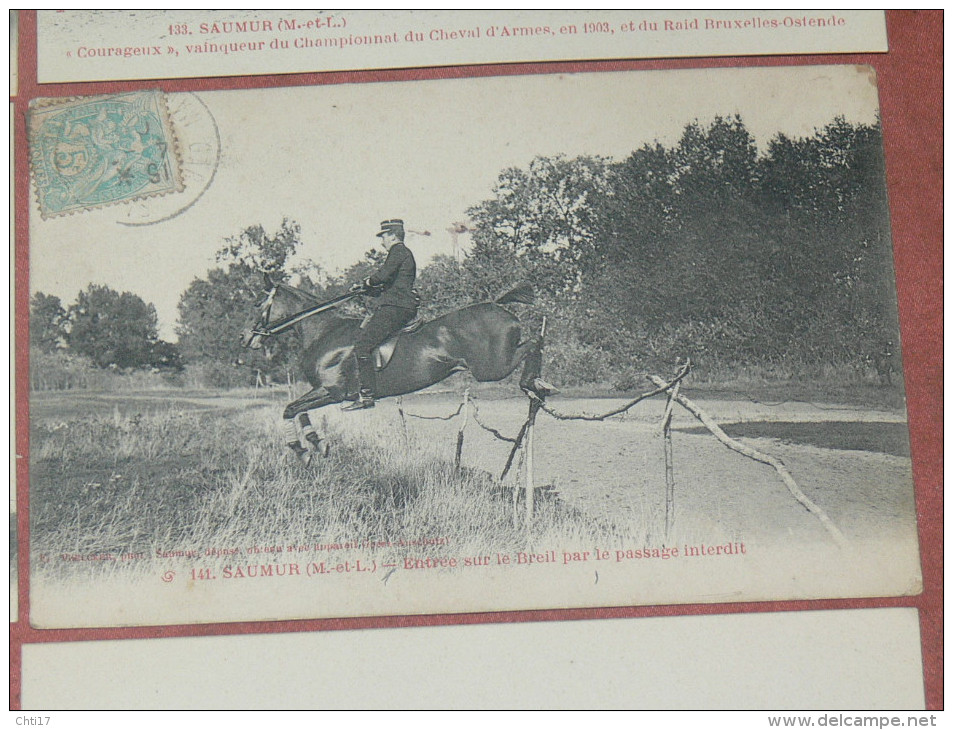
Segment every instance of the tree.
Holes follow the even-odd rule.
[[[87,289],[79,293],[77,300],[69,309],[69,348],[76,353],[88,356],[98,367],[136,368],[153,366],[163,359],[169,360],[170,354],[168,342],[161,345],[157,335],[157,318],[155,308],[136,295],[128,292],[119,293],[107,286],[90,284]]]
[[[598,230],[594,238],[593,256],[583,267],[583,295],[587,308],[595,312],[616,312],[633,323],[669,316],[668,311],[672,305],[671,286],[664,286],[673,252],[674,231],[677,227],[676,167],[672,153],[656,143],[643,146],[621,162],[612,164],[607,173],[608,189],[596,208]]]
[[[231,367],[241,362],[246,366],[269,373],[281,373],[292,364],[301,344],[291,335],[270,340],[264,351],[249,351],[242,348],[238,334],[242,329],[251,325],[266,294],[265,273],[274,281],[286,281],[292,273],[297,274],[311,292],[321,297],[328,285],[328,278],[318,266],[309,261],[293,265],[292,259],[300,244],[300,226],[286,218],[274,234],[269,234],[259,225],[249,226],[236,236],[229,238],[217,254],[217,259],[222,265],[209,271],[204,278],[195,278],[181,297],[178,305],[179,317],[176,330],[183,359],[188,363],[214,363],[223,367]]]
[[[647,145],[608,168],[606,193],[594,213],[593,257],[580,262],[580,337],[600,347],[618,348],[621,341],[650,343],[647,349],[692,352],[716,355],[724,361],[770,362],[795,355],[806,360],[831,362],[871,352],[874,342],[896,331],[892,290],[892,271],[879,126],[855,125],[838,118],[809,138],[774,137],[761,157],[740,118],[716,118],[710,125],[688,124],[676,146]]]
[[[470,262],[510,259],[514,269],[529,273],[537,287],[553,295],[570,294],[579,282],[579,265],[591,252],[596,226],[594,202],[606,192],[606,158],[583,156],[572,159],[555,156],[535,158],[526,170],[512,168],[502,171],[494,188],[494,197],[475,206],[467,212],[475,228]]]
[[[711,322],[727,315],[755,307],[760,297],[765,221],[755,198],[757,178],[757,150],[740,117],[716,119],[705,127],[697,121],[687,124],[677,145],[670,150],[657,143],[643,146],[621,162],[609,166],[607,193],[594,212],[597,223],[593,260],[583,267],[584,298],[593,311],[618,311],[633,333],[670,323]]]
[[[44,352],[53,352],[65,348],[67,334],[66,330],[67,318],[67,313],[58,297],[38,292],[30,299],[30,322],[29,326],[30,346]]]
[[[434,257],[426,267],[421,270],[416,285],[422,299],[421,313],[428,317],[435,317],[476,302],[488,300],[500,292],[491,290],[502,288],[500,282],[505,282],[510,270],[503,274],[499,272],[494,276],[484,276],[479,266],[471,260],[460,262],[453,256],[442,254]]]
[[[757,150],[753,139],[738,116],[729,119],[718,117],[706,128],[695,122],[688,125],[672,154],[675,171],[672,228],[667,248],[670,253],[666,266],[669,283],[666,310],[675,318],[682,321],[693,319],[711,320],[726,316],[730,312],[745,312],[757,307],[764,279],[762,265],[764,261],[765,231],[771,227],[756,199],[757,181]]]
[[[163,370],[181,371],[183,368],[182,358],[178,346],[160,339],[153,343],[149,356],[149,365],[153,368]]]
[[[255,315],[257,305],[263,300],[266,289],[263,276],[241,265],[233,264],[225,268],[216,268],[209,271],[204,279],[195,278],[181,297],[178,305],[179,317],[176,331],[182,356],[186,362],[212,361],[230,365],[245,353],[239,341],[239,332],[250,324]]]
[[[221,262],[237,264],[247,270],[276,275],[280,278],[284,278],[289,260],[295,253],[300,243],[300,226],[292,220],[284,218],[274,235],[269,235],[260,224],[246,227],[240,234],[226,239],[226,244],[216,253],[216,259]]]

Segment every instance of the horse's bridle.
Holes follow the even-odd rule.
[[[270,322],[271,309],[280,286],[276,284],[269,293],[261,308],[262,312],[258,321],[249,334],[261,337],[270,337],[281,333],[291,328],[306,318],[333,308],[343,302],[361,295],[363,291],[352,291],[325,302],[314,305],[287,316],[272,324]]]
[[[261,306],[261,313],[258,320],[251,330],[250,334],[262,337],[271,337],[274,333],[268,327],[270,320],[271,310],[279,287],[275,284],[269,292],[265,300]]]

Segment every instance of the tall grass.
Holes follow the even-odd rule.
[[[141,370],[125,372],[97,368],[89,359],[80,355],[61,353],[46,353],[33,348],[30,352],[30,391],[90,390],[95,391],[134,391],[163,389],[175,386],[177,382],[173,374]]]
[[[249,368],[211,361],[190,362],[181,371],[150,369],[105,369],[98,367],[87,357],[69,352],[44,352],[36,348],[30,348],[30,390],[35,392],[77,390],[108,392],[123,392],[177,388],[192,389],[226,389],[254,387],[256,380],[255,371]]]
[[[522,521],[522,506],[513,504],[512,493],[485,471],[453,467],[452,438],[445,445],[403,430],[398,422],[379,413],[347,422],[344,428],[325,423],[324,429],[335,444],[330,457],[305,468],[280,441],[275,410],[265,406],[238,411],[186,412],[172,410],[134,417],[115,414],[33,427],[31,453],[31,545],[34,569],[47,578],[153,569],[157,552],[223,550],[296,545],[363,545],[374,542],[378,560],[401,559],[410,548],[417,558],[523,550],[528,541],[558,541],[558,545],[588,544],[595,536],[619,534],[617,526],[583,517],[555,499],[540,499],[533,534],[527,538]],[[87,559],[91,556],[116,556],[116,560]],[[139,556],[122,562],[120,556]]]

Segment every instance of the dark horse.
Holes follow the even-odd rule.
[[[456,372],[467,370],[480,382],[501,381],[524,362],[520,385],[524,390],[544,395],[551,390],[540,378],[541,344],[537,338],[524,339],[518,319],[500,305],[511,303],[530,303],[534,294],[531,284],[521,283],[502,294],[495,301],[476,304],[446,314],[400,334],[397,339],[381,346],[385,363],[378,373],[378,397],[390,397],[415,392],[441,381]],[[307,411],[357,398],[358,387],[355,361],[351,355],[362,318],[344,316],[332,307],[303,318],[293,324],[305,345],[298,365],[313,388],[284,409],[288,445],[300,458],[310,460],[309,447],[326,456],[327,446],[311,425]],[[252,349],[261,349],[264,338],[284,329],[277,323],[297,320],[294,315],[322,304],[314,296],[283,283],[273,283],[266,277],[270,289],[255,327],[242,333],[242,345]]]

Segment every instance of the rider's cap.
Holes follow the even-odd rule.
[[[401,241],[404,239],[404,224],[403,220],[397,219],[388,220],[382,221],[380,225],[381,230],[376,235],[379,237],[387,233],[391,233],[398,237]]]

